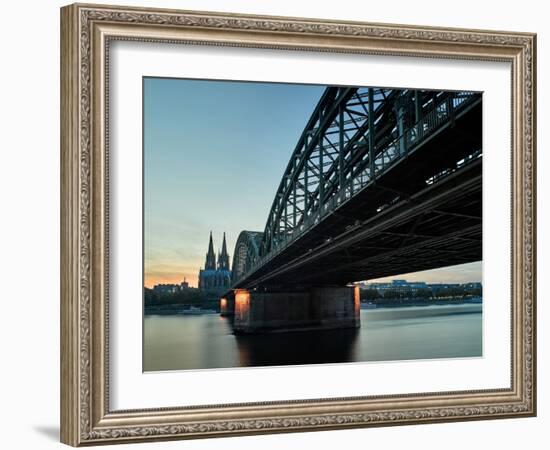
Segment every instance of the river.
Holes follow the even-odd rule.
[[[241,336],[232,335],[230,319],[214,314],[167,316],[144,316],[144,371],[220,368],[277,365],[308,364],[372,361],[385,361],[482,356],[482,304],[464,304],[460,305],[448,305],[418,306],[366,309],[361,310],[361,328],[357,330],[302,331]]]

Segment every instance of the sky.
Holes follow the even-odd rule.
[[[400,275],[369,280],[369,282],[389,282],[396,279],[404,279],[411,282],[416,281],[424,281],[428,283],[457,283],[478,282],[482,282],[482,261],[476,262],[417,272],[404,274]]]
[[[212,231],[216,254],[220,250],[224,231],[231,262],[236,241],[241,230],[263,231],[274,196],[282,175],[302,131],[324,90],[325,86],[287,84],[175,79],[145,77],[143,81],[144,207],[144,283],[147,288],[160,283],[179,283],[186,279],[193,288],[197,286],[199,269],[204,267],[210,231]],[[458,282],[481,281],[481,262],[449,268],[390,277],[433,282]]]
[[[204,266],[209,234],[212,229],[216,253],[221,249],[223,232],[227,232],[227,244],[231,259],[237,237],[241,230],[263,231],[269,210],[282,175],[303,128],[324,90],[322,86],[151,78],[144,78],[144,283],[148,288],[158,283],[182,282],[184,276],[191,286],[196,286],[199,269]]]

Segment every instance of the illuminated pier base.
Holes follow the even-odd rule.
[[[235,298],[234,309],[234,333],[246,333],[271,332],[297,330],[309,330],[347,328],[360,328],[360,314],[359,287],[323,287],[304,292],[271,293],[242,290],[234,291]]]
[[[220,315],[223,316],[230,316],[234,315],[235,307],[235,296],[231,294],[227,296],[220,299]]]

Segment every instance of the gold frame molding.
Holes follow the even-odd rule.
[[[441,28],[188,11],[75,4],[61,8],[61,441],[74,446],[155,440],[305,431],[360,427],[529,416],[536,415],[536,355],[535,264],[536,256],[535,165],[535,133],[536,35],[529,33]],[[512,65],[512,182],[510,187],[512,194],[512,351],[511,360],[512,382],[509,389],[307,400],[124,411],[110,411],[108,389],[108,278],[107,259],[108,195],[108,116],[107,103],[109,43],[113,40],[127,40],[367,54],[505,61]]]

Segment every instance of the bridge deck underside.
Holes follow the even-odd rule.
[[[438,133],[346,202],[240,282],[235,287],[268,287],[273,289],[317,285],[341,285],[349,282],[395,275],[482,260],[482,159],[478,158],[460,168],[456,168],[456,163],[482,147],[481,102],[449,127]],[[450,168],[451,172],[429,184],[425,181]]]

